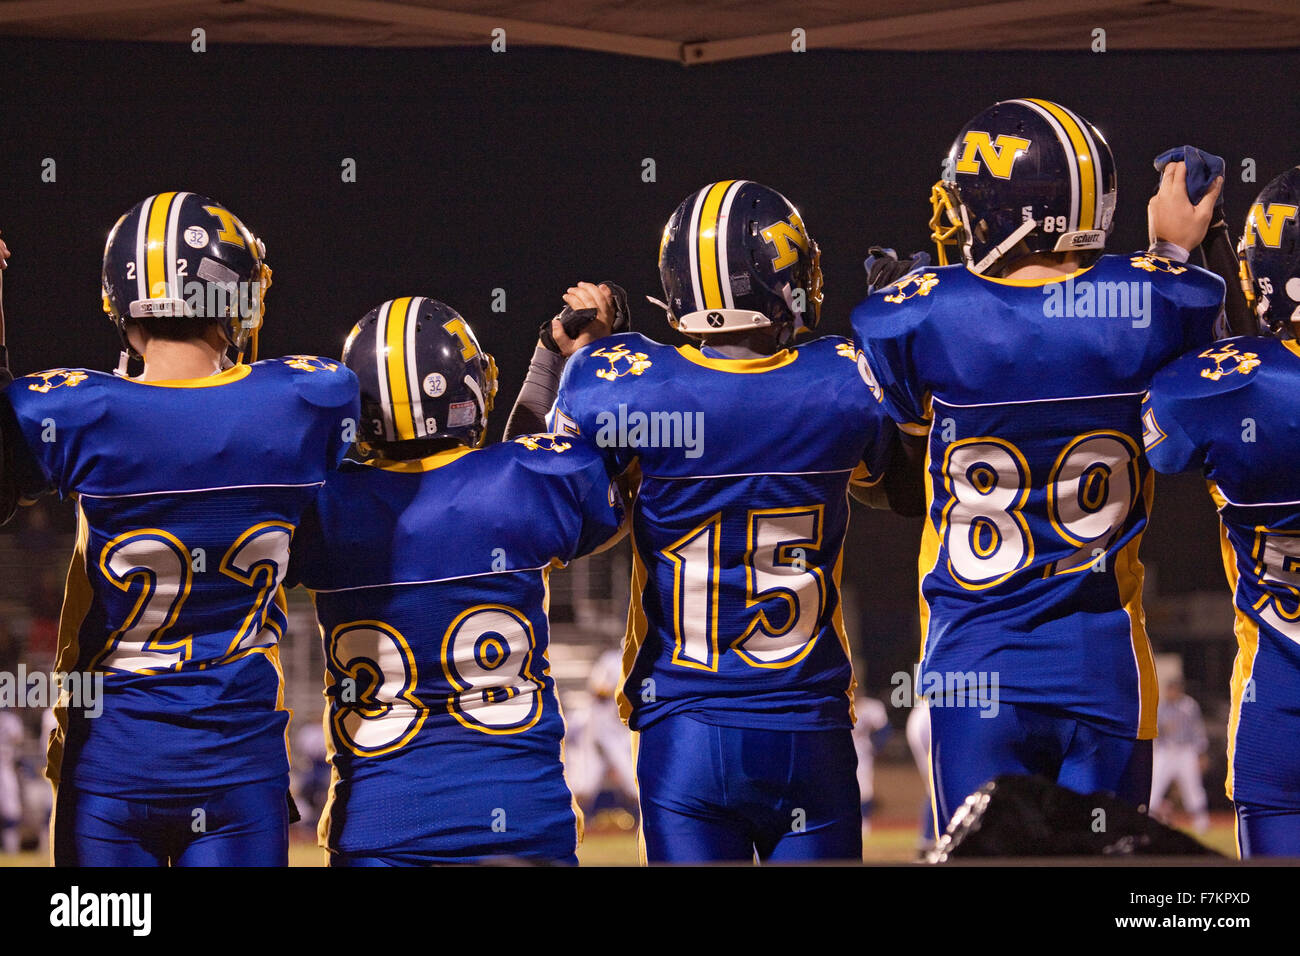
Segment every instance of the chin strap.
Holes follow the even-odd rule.
[[[1030,218],[1023,221],[1020,226],[986,254],[981,260],[970,267],[971,271],[981,275],[999,260],[1026,236],[1039,225],[1034,219]]]

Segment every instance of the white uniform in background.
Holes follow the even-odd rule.
[[[855,701],[856,722],[853,729],[853,738],[857,756],[857,777],[863,814],[863,828],[869,827],[868,817],[871,803],[874,797],[874,745],[871,736],[888,725],[888,717],[884,703],[875,698],[857,697]]]
[[[921,831],[918,849],[928,850],[935,842],[933,815],[929,810],[931,788],[930,777],[930,751],[931,729],[928,701],[924,698],[919,697],[914,699],[908,718],[905,731],[907,741],[925,789],[925,796],[921,813]]]
[[[22,811],[21,793],[17,771],[17,763],[22,750],[23,732],[22,722],[16,714],[8,711],[0,711],[0,851],[9,854],[19,852],[18,826]]]
[[[1158,708],[1158,732],[1153,749],[1152,787],[1150,808],[1154,811],[1162,802],[1172,783],[1176,782],[1184,809],[1192,815],[1194,828],[1201,833],[1208,830],[1207,797],[1202,778],[1201,759],[1208,745],[1205,727],[1200,708],[1195,700],[1185,694],[1162,696]]]
[[[598,656],[587,679],[591,702],[584,720],[574,722],[581,725],[575,746],[567,754],[569,784],[580,805],[587,805],[598,796],[607,771],[612,774],[615,784],[630,801],[636,801],[637,789],[630,732],[619,717],[616,696],[621,673],[622,653],[620,649],[610,649]]]

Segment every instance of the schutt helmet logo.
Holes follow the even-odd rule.
[[[706,316],[706,320],[709,325],[714,328],[721,328],[724,324],[725,320],[721,314],[717,312],[711,312]]]

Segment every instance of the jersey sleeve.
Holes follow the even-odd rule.
[[[87,427],[99,417],[104,407],[103,393],[83,371],[61,369],[15,379],[4,391],[6,444],[13,444],[5,453],[5,466],[16,483],[18,494],[24,499],[33,499],[51,491],[66,496],[76,491],[79,472],[95,455],[93,429]]]
[[[598,438],[601,428],[599,416],[608,410],[594,399],[589,382],[596,377],[589,355],[592,351],[608,343],[607,339],[583,348],[570,357],[565,366],[559,385],[555,402],[547,416],[547,427],[553,434],[579,436],[598,449],[611,474],[622,474],[635,456],[635,450],[620,446],[616,441],[602,446]]]
[[[916,326],[893,315],[882,314],[876,296],[860,304],[852,314],[855,345],[859,352],[858,364],[859,372],[868,389],[902,431],[916,435],[928,434],[931,416],[928,410],[928,390],[922,379],[916,361]]]
[[[1190,435],[1194,430],[1195,422],[1189,414],[1188,402],[1176,399],[1167,383],[1170,379],[1158,375],[1143,399],[1142,408],[1143,441],[1148,459],[1157,471],[1171,474],[1199,468],[1204,465],[1204,451]]]
[[[550,546],[559,551],[549,556],[567,562],[598,549],[618,533],[624,518],[622,500],[610,475],[608,464],[594,444],[580,437],[554,433],[518,437],[512,441],[521,447],[516,458],[516,463],[533,474],[531,487],[541,495],[539,508],[553,520],[560,533]]]
[[[588,428],[583,428],[583,419],[592,417],[585,407],[583,391],[577,383],[578,370],[582,363],[583,349],[568,360],[562,373],[555,400],[546,418],[546,426],[551,433],[576,436],[581,435],[586,436],[593,433],[594,423],[588,422]]]
[[[1156,256],[1135,256],[1133,262],[1144,268],[1140,263],[1145,262],[1155,267],[1157,273],[1170,272],[1170,275],[1158,275],[1159,281],[1154,283],[1156,290],[1182,319],[1183,339],[1179,354],[1206,348],[1218,338],[1216,331],[1224,305],[1225,285],[1222,278],[1194,265],[1188,264],[1182,266]]]
[[[291,369],[298,392],[308,404],[315,409],[326,439],[326,466],[328,470],[335,470],[357,438],[360,413],[359,383],[354,373],[338,361],[303,355],[288,356],[283,360]]]
[[[886,411],[882,404],[869,407],[872,420],[870,428],[871,435],[864,450],[862,458],[851,474],[850,483],[858,487],[870,487],[876,485],[884,476],[887,467],[893,456],[895,445],[900,441],[899,427]]]
[[[575,477],[574,489],[577,495],[582,518],[579,534],[571,557],[579,557],[597,550],[617,534],[624,520],[624,510],[622,500],[616,484],[610,476],[603,458],[594,453],[584,464],[581,470]]]

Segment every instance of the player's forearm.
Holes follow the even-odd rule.
[[[504,437],[509,440],[521,435],[546,431],[546,416],[554,403],[565,361],[563,356],[539,344],[535,350],[527,373],[507,422]]]
[[[1240,278],[1240,265],[1226,221],[1221,220],[1209,227],[1200,247],[1207,269],[1221,277],[1225,283],[1224,310],[1228,327],[1233,335],[1260,335],[1259,323],[1249,307]]]

